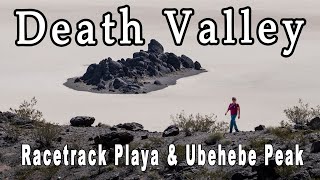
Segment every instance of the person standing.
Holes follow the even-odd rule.
[[[240,118],[240,107],[238,103],[237,105],[237,99],[234,97],[232,97],[232,102],[229,106],[226,113],[224,114],[227,115],[230,110],[231,117],[230,128],[230,132],[231,134],[233,130],[233,126],[235,130],[237,132],[239,132],[236,122],[237,115],[239,120]]]

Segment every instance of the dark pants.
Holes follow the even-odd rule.
[[[237,115],[231,115],[230,130],[230,132],[231,134],[234,126],[236,132],[238,132],[238,129],[236,123],[236,119]]]

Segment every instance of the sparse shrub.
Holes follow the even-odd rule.
[[[290,123],[287,122],[283,120],[280,122],[280,127],[283,128],[287,128],[291,127]]]
[[[307,103],[304,103],[300,98],[299,100],[299,104],[292,107],[284,110],[284,112],[291,123],[304,125],[305,124],[306,124],[311,120],[316,117],[320,117],[320,107],[319,105],[315,107],[309,107],[311,106]]]
[[[270,141],[266,139],[262,138],[255,138],[250,140],[250,145],[249,143],[250,148],[256,151],[257,155],[262,155],[264,151],[265,145],[266,144],[270,144]],[[248,150],[248,147],[245,147],[246,150]]]
[[[52,144],[53,140],[55,140],[59,134],[60,133],[60,129],[57,125],[49,123],[42,123],[38,125],[35,130],[34,136],[40,144],[41,147],[50,147]]]
[[[149,140],[151,143],[152,147],[161,147],[159,146],[163,145],[164,142],[163,139],[162,139],[158,137],[150,137]]]
[[[223,139],[223,134],[219,132],[215,133],[214,133],[210,135],[209,136],[205,141],[206,144],[209,145],[213,145],[215,144],[222,139]]]
[[[150,172],[148,172],[147,176],[149,180],[156,180],[161,179],[160,175],[156,172],[154,171]]]
[[[186,149],[185,145],[183,145],[177,144],[179,145],[175,145],[175,153],[177,157],[177,161],[180,162],[182,162],[186,160]]]
[[[149,137],[147,142],[143,144],[143,148],[148,149],[161,147],[164,143],[164,142],[161,138],[157,137]]]
[[[228,139],[225,139],[221,141],[221,145],[226,146],[230,145],[232,142],[232,141]]]
[[[284,165],[282,166],[277,166],[275,169],[277,174],[284,178],[286,178],[293,174],[297,171],[298,168],[295,166],[288,166]]]
[[[4,138],[5,141],[11,143],[15,143],[17,142],[19,138],[19,134],[17,128],[13,127],[9,128],[6,130],[7,136],[5,137]]]
[[[117,167],[115,165],[111,164],[107,166],[106,169],[107,172],[111,172],[114,171]]]
[[[9,110],[17,115],[17,116],[35,121],[44,121],[42,112],[34,108],[36,107],[37,101],[35,97],[33,97],[29,102],[25,100],[21,105],[20,104],[18,109],[9,108],[11,109]]]
[[[280,138],[281,139],[290,139],[294,138],[294,134],[291,129],[287,128],[277,127],[270,127],[269,129],[268,127],[266,133],[269,133],[274,135]]]
[[[226,132],[228,128],[227,123],[225,122],[218,122],[217,120],[217,116],[213,114],[211,115],[200,115],[199,113],[195,115],[191,114],[187,116],[183,111],[175,116],[171,116],[171,118],[176,125],[181,129],[186,132],[190,131],[191,132]]]
[[[132,143],[131,141],[129,145],[130,151],[137,149],[139,149],[141,144],[141,142],[136,141],[132,141]]]

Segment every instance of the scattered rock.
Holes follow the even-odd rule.
[[[115,126],[118,128],[120,128],[125,129],[131,131],[140,131],[144,130],[144,129],[143,125],[139,124],[140,123],[132,122],[134,123],[129,123],[119,124]]]
[[[261,131],[265,130],[265,126],[264,125],[260,125],[256,127],[255,126],[255,131]]]
[[[316,141],[318,142],[313,142],[311,148],[311,153],[319,153],[320,151],[320,141]]]
[[[162,137],[163,135],[163,137],[176,136],[179,134],[179,130],[178,126],[174,125],[172,125],[170,126],[164,130]]]
[[[110,127],[110,130],[113,131],[117,131],[117,127]]]
[[[146,135],[142,135],[141,138],[142,140],[147,139],[148,139],[148,134],[144,134]]]
[[[94,139],[94,141],[96,145],[100,144],[104,147],[108,149],[110,148],[114,148],[115,143],[116,144],[120,144],[122,145],[129,144],[132,140],[133,142],[134,137],[133,135],[127,132],[113,132],[98,136],[97,135]]]
[[[188,136],[192,136],[192,134],[191,130],[187,129],[185,132],[185,136],[188,137]]]
[[[320,117],[315,117],[317,118],[312,119],[308,124],[309,127],[314,130],[320,130]]]
[[[58,137],[56,140],[57,142],[61,142],[62,141],[62,137]]]
[[[94,117],[82,116],[79,116],[75,117],[70,120],[71,126],[80,127],[89,127],[94,123],[95,119]]]
[[[156,85],[162,85],[162,84],[159,80],[155,80],[154,83]]]

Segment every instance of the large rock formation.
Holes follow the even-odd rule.
[[[86,73],[82,77],[74,79],[73,83],[84,83],[87,85],[93,86],[95,90],[101,91],[102,90],[113,92],[126,93],[141,93],[145,83],[141,80],[147,78],[152,78],[156,79],[177,71],[186,71],[191,70],[198,71],[202,70],[199,62],[195,62],[190,58],[185,55],[179,56],[173,53],[164,52],[163,46],[156,40],[152,39],[148,45],[148,50],[133,53],[133,57],[114,61],[110,57],[101,61],[99,64],[91,64],[87,69]]]

